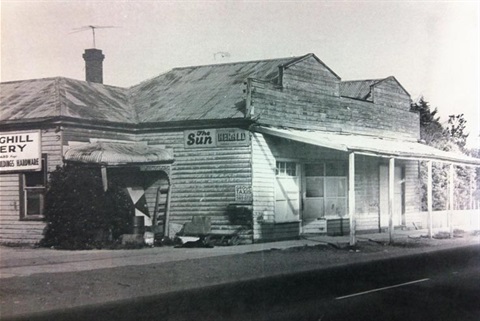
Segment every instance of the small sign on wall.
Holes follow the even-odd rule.
[[[0,172],[21,171],[35,171],[41,170],[41,135],[40,131],[30,131],[28,132],[6,132],[0,133]]]
[[[213,129],[191,130],[184,131],[184,144],[185,148],[208,148],[221,147],[244,146],[249,146],[249,138],[248,131],[232,128],[234,129]]]
[[[239,129],[217,129],[216,138],[217,136],[217,146],[249,146],[249,138],[248,131],[243,130]]]
[[[250,203],[253,201],[252,188],[250,185],[236,185],[235,188],[235,202],[238,203]]]

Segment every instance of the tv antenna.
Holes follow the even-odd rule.
[[[89,25],[87,26],[83,26],[79,28],[74,28],[75,31],[74,31],[69,34],[85,31],[90,29],[92,30],[93,44],[93,48],[96,48],[95,35],[95,29],[114,28],[118,28],[115,26],[101,26]]]
[[[224,58],[230,58],[231,56],[232,55],[228,52],[224,52],[220,51],[221,52],[217,52],[213,54],[213,55],[214,60],[217,60],[217,57]]]

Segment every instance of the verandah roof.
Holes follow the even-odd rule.
[[[173,154],[169,151],[165,149],[140,143],[133,143],[104,142],[100,141],[98,142],[90,143],[70,148],[65,154],[65,160],[67,161],[88,164],[117,165],[139,164],[154,163],[172,163],[174,160]]]
[[[368,136],[355,134],[335,133],[318,131],[307,131],[291,129],[284,129],[260,126],[252,126],[253,131],[300,142],[347,152],[354,152],[360,154],[384,157],[390,157],[404,159],[427,160],[456,163],[464,165],[473,165],[480,166],[480,159],[471,157],[461,154],[443,151],[421,143],[410,141],[403,141],[372,136]]]

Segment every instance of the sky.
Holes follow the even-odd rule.
[[[84,26],[107,26],[112,28],[96,28],[95,47],[102,50],[106,57],[104,63],[104,84],[128,87],[149,79],[176,67],[289,57],[313,53],[344,80],[380,79],[393,75],[411,95],[413,102],[423,96],[433,108],[438,108],[442,121],[446,121],[450,114],[464,114],[470,134],[468,143],[470,147],[479,147],[480,117],[480,1],[237,1],[47,1],[20,1],[0,0],[1,36],[1,58],[0,73],[2,82],[8,81],[61,76],[84,80],[85,74],[83,56],[84,49],[93,47],[92,30],[77,31]]]

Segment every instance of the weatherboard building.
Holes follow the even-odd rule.
[[[119,88],[102,84],[102,63],[104,56],[98,48],[85,51],[86,81],[58,77],[1,83],[0,132],[0,242],[39,242],[45,225],[42,217],[49,172],[66,162],[98,167],[105,182],[115,176],[128,192],[137,217],[144,217],[145,224],[171,237],[184,224],[196,217],[209,218],[212,231],[240,231],[244,241],[256,242],[296,238],[304,234],[326,233],[332,235],[365,231],[380,231],[399,226],[410,227],[414,224],[430,224],[420,205],[419,161],[439,161],[455,164],[480,165],[479,160],[434,149],[419,142],[419,114],[410,111],[411,96],[394,77],[357,81],[341,81],[340,77],[313,54],[290,58],[177,68],[129,88]],[[146,207],[136,206],[141,200],[146,203]]]

